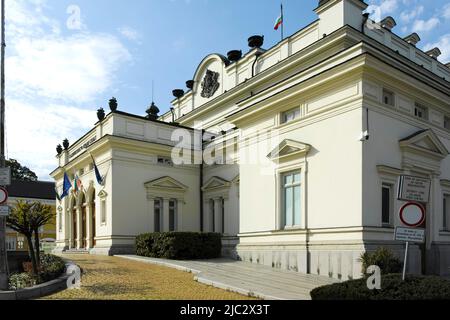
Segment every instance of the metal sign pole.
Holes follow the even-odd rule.
[[[407,260],[408,256],[409,242],[406,242],[405,256],[404,258],[403,275],[402,280],[405,281],[406,277]]]

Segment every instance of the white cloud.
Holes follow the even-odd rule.
[[[89,130],[96,121],[96,112],[93,110],[84,110],[76,107],[58,104],[41,105],[38,100],[32,103],[14,99],[7,99],[7,124],[8,154],[11,158],[15,158],[29,166],[37,174],[40,179],[49,179],[48,175],[56,166],[55,152],[56,145],[66,138],[73,142],[80,137],[80,132]]]
[[[427,20],[417,20],[415,21],[413,26],[412,29],[413,32],[426,32],[431,30],[437,26],[440,22],[439,18],[433,17]]]
[[[441,50],[442,54],[439,58],[439,60],[445,63],[449,62],[450,60],[450,33],[446,34],[440,38],[438,42],[428,44],[424,46],[424,50],[427,51],[437,47]]]
[[[124,26],[118,29],[118,30],[120,34],[129,40],[132,41],[140,43],[141,37],[142,37],[140,33],[136,30],[131,27],[127,26]]]
[[[85,26],[79,31],[69,30],[68,35],[62,35],[61,27],[66,25],[65,21],[58,21],[46,15],[47,0],[15,0],[8,2],[7,29],[8,53],[6,61],[7,69],[7,138],[8,156],[17,159],[35,171],[41,179],[49,179],[48,173],[56,167],[55,148],[66,137],[74,141],[91,128],[96,121],[96,108],[86,109],[101,94],[113,86],[117,72],[122,65],[132,60],[132,56],[118,38],[111,34],[90,32]]]
[[[424,7],[422,6],[417,6],[417,7],[413,9],[410,11],[405,11],[400,14],[400,18],[404,23],[408,23],[419,16],[424,12]]]
[[[66,38],[51,36],[38,39],[22,38],[15,42],[15,54],[7,59],[8,80],[13,92],[29,96],[38,95],[44,97],[68,101],[89,102],[99,93],[103,92],[110,87],[114,79],[114,75],[121,63],[130,59],[130,54],[115,37],[105,34],[80,34]]]
[[[443,13],[443,17],[447,19],[450,19],[450,3],[448,4],[444,7]]]

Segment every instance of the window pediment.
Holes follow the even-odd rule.
[[[307,144],[300,142],[294,140],[286,139],[279,144],[271,153],[266,156],[272,160],[279,160],[287,157],[296,156],[300,156],[307,155],[311,148],[311,146]]]
[[[145,187],[148,189],[159,189],[176,191],[180,191],[185,192],[188,188],[188,187],[174,179],[170,177],[164,177],[145,183]]]
[[[401,149],[408,152],[417,154],[422,156],[426,156],[434,158],[441,160],[448,156],[449,152],[445,146],[441,141],[437,135],[431,130],[423,130],[425,131],[420,131],[400,141],[400,145]]]
[[[212,191],[225,188],[229,188],[231,184],[230,182],[221,178],[217,177],[213,177],[207,181],[202,188],[202,190],[206,192],[208,191]]]

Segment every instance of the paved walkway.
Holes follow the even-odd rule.
[[[116,257],[174,268],[183,271],[193,273],[196,281],[219,288],[238,293],[268,300],[310,300],[310,291],[317,287],[333,283],[338,281],[326,277],[314,275],[307,275],[291,271],[278,270],[270,267],[227,259],[221,259],[201,261],[178,261],[143,257],[132,255],[119,255]]]

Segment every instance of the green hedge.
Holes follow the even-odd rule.
[[[381,279],[381,290],[369,290],[367,286],[367,279],[362,279],[354,280],[313,289],[311,293],[312,300],[450,300],[450,281],[438,277],[430,276],[408,276],[406,280],[402,281],[401,275],[397,274],[392,274],[388,275],[383,275]]]
[[[49,254],[41,254],[40,257],[41,263],[40,278],[42,282],[50,281],[55,279],[62,275],[65,271],[65,267],[66,263],[63,259],[57,256]]]
[[[169,232],[167,233],[152,233],[139,235],[136,239],[136,254],[140,256],[159,258],[183,260],[192,259],[209,259],[221,257],[222,242],[221,244],[221,235],[217,233],[205,233],[183,232]]]

